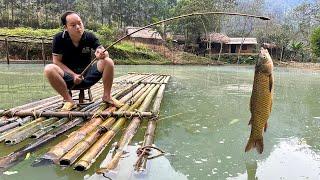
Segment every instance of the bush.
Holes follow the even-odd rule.
[[[20,27],[21,28],[8,29],[10,28],[0,28],[0,35],[15,36],[25,36],[38,37],[42,37],[51,38],[57,33],[61,31],[61,29],[36,29]]]
[[[110,44],[114,41],[116,41],[118,37],[120,37],[121,32],[117,30],[117,29],[113,27],[115,26],[107,26],[103,25],[105,26],[100,26],[97,30],[97,34],[100,40],[101,44],[105,45]]]
[[[239,60],[237,55],[221,55],[220,57],[220,61],[225,62],[229,64],[255,64],[257,60],[258,56],[250,56],[246,55],[248,56],[243,55],[239,56]],[[218,55],[214,55],[216,56],[212,56],[211,59],[216,60],[218,60]]]
[[[313,53],[318,57],[320,57],[320,27],[319,27],[315,29],[311,35],[311,48]]]

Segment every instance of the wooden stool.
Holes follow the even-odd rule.
[[[88,88],[82,88],[72,89],[75,90],[79,90],[79,95],[78,99],[72,99],[74,100],[78,100],[79,102],[79,104],[89,104],[93,102],[92,100],[93,100],[91,92],[90,87]],[[86,99],[85,96],[85,90],[87,90],[88,97]],[[69,93],[72,97],[72,90],[69,90]],[[85,103],[84,101],[86,100],[89,101]]]

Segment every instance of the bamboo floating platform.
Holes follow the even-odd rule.
[[[145,169],[146,163],[152,150],[158,148],[152,147],[155,135],[156,123],[159,116],[161,102],[163,98],[165,88],[170,78],[170,75],[149,73],[129,73],[114,79],[112,90],[112,96],[124,104],[121,108],[112,107],[108,107],[102,103],[102,99],[103,87],[101,82],[91,87],[93,102],[80,105],[75,111],[65,112],[59,111],[63,104],[61,96],[55,96],[22,105],[5,110],[0,110],[0,141],[8,145],[15,145],[29,138],[34,139],[32,142],[20,148],[6,156],[0,157],[0,171],[4,171],[23,160],[28,153],[33,151],[64,133],[69,132],[68,138],[62,140],[51,148],[32,164],[35,166],[40,166],[44,163],[53,163],[63,166],[73,166],[76,171],[83,171],[89,169],[119,131],[123,128],[126,129],[114,149],[114,155],[108,165],[96,171],[99,173],[105,173],[117,167],[119,161],[136,132],[139,130],[139,126],[143,120],[148,121],[148,127],[146,131],[143,146],[137,156],[137,161],[134,166],[136,171],[139,172]],[[72,128],[82,124],[80,128],[70,133]],[[78,93],[72,92],[74,100],[78,97]],[[126,121],[130,122],[127,128],[125,127]]]

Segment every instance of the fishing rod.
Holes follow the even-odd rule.
[[[115,45],[127,37],[133,34],[142,30],[150,27],[159,24],[170,21],[183,18],[192,16],[205,15],[210,15],[215,14],[222,15],[241,16],[246,17],[257,18],[263,20],[270,20],[270,18],[269,17],[253,15],[249,14],[238,13],[226,12],[202,12],[204,13],[198,12],[194,12],[196,13],[192,13],[178,16],[162,20],[145,26],[138,29],[122,37],[107,47],[103,52],[103,53],[113,46]],[[82,71],[80,75],[83,76],[85,76],[84,75],[92,64],[96,62],[98,59],[95,57],[90,63],[90,64],[86,66],[86,68]]]

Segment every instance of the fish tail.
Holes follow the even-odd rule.
[[[261,154],[263,152],[264,146],[263,142],[263,138],[259,139],[255,139],[251,138],[251,135],[246,146],[245,151],[246,152],[247,152],[253,148],[256,148],[257,152]]]

